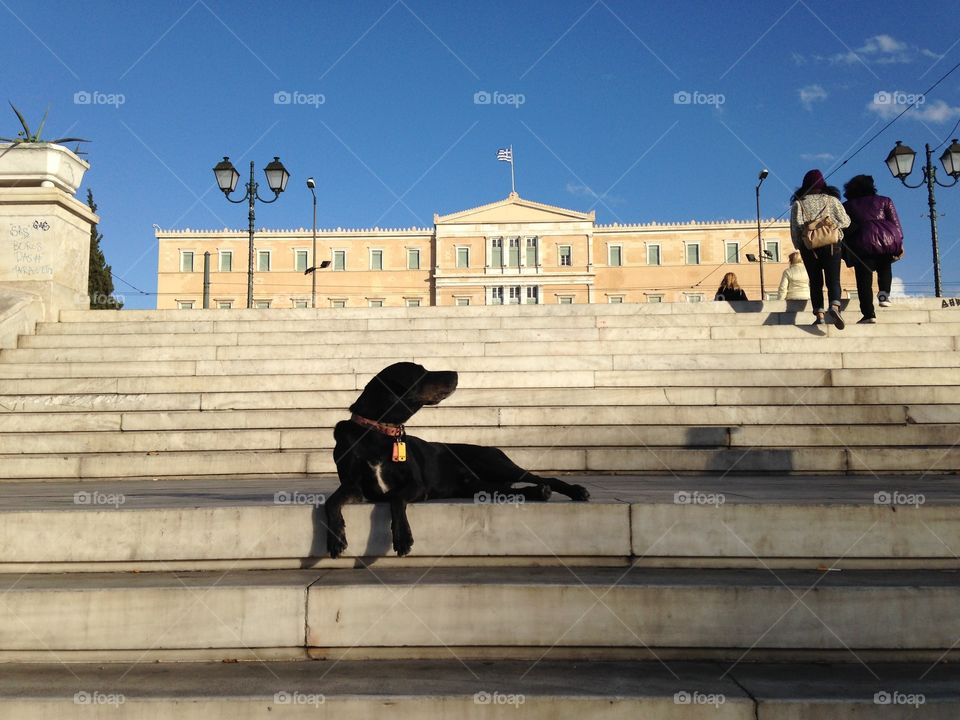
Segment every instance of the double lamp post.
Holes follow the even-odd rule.
[[[247,308],[253,308],[255,205],[256,199],[265,204],[274,203],[286,188],[290,175],[277,156],[264,169],[268,185],[274,196],[272,200],[265,200],[258,195],[258,185],[255,180],[254,163],[250,161],[250,174],[244,197],[237,199],[230,198],[230,194],[234,192],[240,175],[226,155],[213,169],[219,187],[228,201],[237,204],[248,201],[249,205],[248,218],[248,241]],[[311,259],[315,262],[316,254],[316,205],[315,182],[312,177],[307,179],[307,186],[313,197],[313,243]],[[304,274],[312,274],[311,308],[316,308],[316,269],[330,266],[330,261],[322,261],[320,265],[307,268]]]
[[[925,146],[925,163],[922,169],[922,180],[913,186],[906,180],[912,171],[916,155],[915,151],[898,140],[885,161],[892,175],[909,188],[917,188],[926,183],[928,192],[928,202],[932,244],[935,296],[942,297],[937,219],[934,186],[950,187],[956,184],[960,178],[960,144],[957,139],[953,139],[951,144],[943,153],[939,159],[946,174],[953,178],[953,182],[948,184],[936,180],[936,168],[932,159],[933,150],[928,142]]]

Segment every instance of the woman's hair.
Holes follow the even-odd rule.
[[[799,252],[795,251],[789,254],[789,261],[791,265],[799,264],[801,261],[801,256]]]
[[[730,289],[735,290],[740,289],[735,273],[729,272],[725,274],[720,285],[720,290]]]
[[[850,179],[844,186],[844,195],[847,199],[851,199],[868,196],[876,195],[877,191],[873,177],[869,175],[857,175]]]
[[[836,186],[828,185],[824,185],[818,189],[813,189],[805,192],[803,186],[797,189],[792,195],[790,199],[790,203],[798,202],[803,198],[809,195],[824,194],[839,200],[841,199],[841,195],[840,191]]]

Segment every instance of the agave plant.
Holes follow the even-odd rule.
[[[22,129],[18,134],[16,138],[0,138],[0,142],[12,143],[16,145],[22,144],[49,143],[61,144],[71,142],[90,142],[82,138],[70,137],[60,138],[49,140],[45,140],[41,137],[49,109],[45,112],[35,133],[30,128],[22,113],[10,102],[11,107],[19,119]]]

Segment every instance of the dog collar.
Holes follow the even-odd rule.
[[[394,438],[402,438],[405,434],[404,426],[402,425],[378,422],[355,414],[351,414],[351,421],[362,426],[369,427],[381,433]]]

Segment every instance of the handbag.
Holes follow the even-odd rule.
[[[806,248],[814,250],[824,247],[836,245],[840,240],[841,236],[839,227],[830,215],[825,216],[821,218],[820,216],[826,209],[826,205],[816,218],[808,222],[803,220],[801,224],[801,237]],[[802,203],[798,200],[801,217],[804,215]]]

